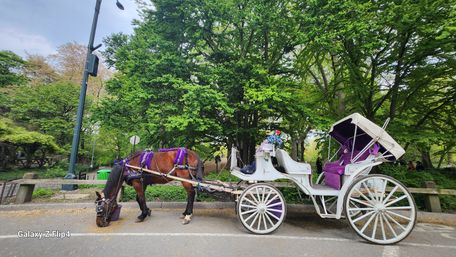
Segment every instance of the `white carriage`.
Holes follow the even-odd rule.
[[[372,168],[385,162],[397,160],[406,152],[385,130],[388,119],[382,128],[378,126],[358,113],[355,113],[335,123],[331,128],[329,132],[330,137],[340,145],[339,150],[332,157],[339,156],[338,160],[331,162],[331,158],[323,167],[323,171],[315,183],[312,183],[312,172],[309,164],[294,161],[287,152],[272,145],[263,145],[256,154],[256,170],[251,174],[242,173],[237,164],[237,149],[232,147],[231,158],[231,173],[242,180],[252,183],[243,190],[237,200],[236,211],[241,222],[246,229],[257,234],[266,234],[275,231],[284,221],[286,214],[286,204],[283,196],[280,191],[269,182],[281,179],[285,179],[294,182],[312,201],[318,215],[323,218],[345,218],[357,234],[368,241],[379,244],[394,244],[406,238],[412,230],[416,222],[416,207],[412,196],[405,186],[394,178],[378,174],[368,175]],[[274,166],[273,158],[277,159],[278,165]],[[279,173],[278,166],[283,172]]]

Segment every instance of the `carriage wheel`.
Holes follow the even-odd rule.
[[[256,234],[267,234],[273,232],[281,225],[285,218],[286,214],[286,207],[284,197],[278,189],[268,184],[261,183],[259,184],[254,184],[246,188],[239,197],[237,205],[237,214],[243,226],[248,230]]]
[[[363,177],[355,181],[349,188],[345,197],[345,212],[350,225],[355,231],[360,236],[368,241],[379,244],[393,244],[402,240],[408,236],[414,228],[416,221],[416,206],[413,197],[404,185],[395,179],[388,176],[375,174]],[[362,215],[358,215],[361,210]]]

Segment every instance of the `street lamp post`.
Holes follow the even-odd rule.
[[[81,84],[81,88],[75,126],[74,128],[72,146],[68,172],[64,179],[76,179],[75,171],[78,149],[79,147],[80,133],[82,125],[82,120],[84,111],[85,99],[87,88],[88,75],[97,76],[98,62],[98,57],[92,53],[102,45],[93,46],[94,40],[100,8],[102,0],[96,0],[95,10],[91,29],[88,47],[87,52],[86,61]],[[75,190],[75,185],[63,185],[61,190]],[[121,3],[117,0],[116,4],[119,9],[123,10],[124,8]]]

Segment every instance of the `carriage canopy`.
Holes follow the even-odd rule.
[[[396,160],[402,156],[405,152],[405,150],[386,132],[384,128],[380,127],[360,114],[358,113],[354,113],[334,123],[329,132],[330,136],[334,138],[339,144],[343,145],[348,143],[351,144],[354,142],[354,150],[361,151],[368,145],[376,143],[380,145],[380,152],[387,152],[391,155],[388,159]]]

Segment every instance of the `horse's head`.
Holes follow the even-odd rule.
[[[96,223],[98,227],[104,227],[108,226],[111,220],[112,215],[115,210],[117,206],[117,203],[115,199],[106,199],[104,195],[103,196],[98,192],[96,192],[97,198],[95,202],[96,208]]]

